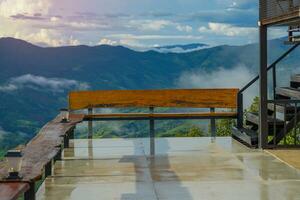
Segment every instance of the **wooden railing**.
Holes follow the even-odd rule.
[[[244,99],[243,95],[245,91],[246,91],[255,83],[259,80],[260,76],[258,75],[254,78],[241,89],[238,93],[238,111],[237,126],[239,129],[243,128],[244,124]],[[278,63],[279,63],[285,58],[292,52],[300,45],[300,43],[298,43],[293,46],[284,53],[270,65],[267,69],[267,71],[272,70],[272,86],[273,92],[272,90],[273,96],[274,99],[276,95],[277,79],[277,72],[276,67]]]
[[[71,115],[69,123],[61,123],[61,117],[59,114],[57,117],[45,125],[37,135],[27,144],[23,150],[23,154],[21,172],[20,172],[23,178],[20,180],[10,180],[6,179],[8,172],[8,164],[4,162],[0,166],[0,200],[16,200],[20,196],[24,194],[24,200],[35,200],[35,183],[40,180],[47,176],[51,175],[52,170],[52,165],[55,161],[60,159],[61,155],[62,149],[68,147],[68,140],[73,137],[73,131],[77,123],[80,123],[83,119],[83,115]]]

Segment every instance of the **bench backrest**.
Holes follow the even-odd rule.
[[[173,89],[171,90],[113,90],[91,91],[77,91],[69,93],[69,110],[78,110],[90,108],[115,108],[138,107],[170,107],[193,108],[237,108],[237,97],[238,89]]]

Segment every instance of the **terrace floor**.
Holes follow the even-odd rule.
[[[211,138],[156,138],[156,157],[149,157],[149,139],[123,139],[79,140],[71,141],[71,148],[65,149],[62,161],[56,162],[53,176],[47,178],[37,193],[38,200],[120,200],[203,200],[269,200],[300,200],[300,172],[266,152],[250,149],[229,138],[217,138],[215,143],[211,143]]]

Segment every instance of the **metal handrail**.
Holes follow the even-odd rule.
[[[298,43],[296,44],[292,47],[280,57],[267,68],[268,71],[273,68],[282,60],[290,53],[296,48],[300,45],[300,43]],[[240,90],[239,93],[243,93],[246,90],[258,80],[259,80],[259,75],[256,76],[256,77],[252,79],[249,83]]]
[[[238,109],[237,126],[238,128],[242,128],[243,126],[243,118],[244,114],[243,101],[243,95],[244,91],[248,89],[251,86],[258,80],[260,76],[258,75],[254,78],[245,86],[238,92]],[[273,87],[274,99],[275,97],[275,91],[277,82],[276,79],[276,65],[281,61],[290,53],[300,45],[300,43],[297,43],[276,60],[267,68],[267,72],[268,71],[271,69],[273,69]]]

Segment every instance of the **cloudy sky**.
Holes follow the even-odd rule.
[[[126,45],[140,47],[149,47],[157,45],[196,43],[205,43],[211,45],[227,44],[236,45],[251,43],[257,41],[258,36],[257,29],[258,7],[258,0],[142,0],[0,0],[0,37],[13,37],[23,39],[40,45],[47,46],[78,45],[78,44],[97,45],[97,44]],[[273,33],[275,37],[282,36],[283,31],[279,30]]]

